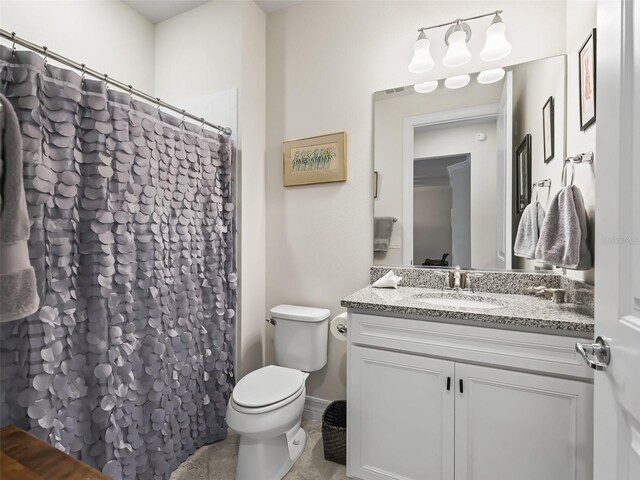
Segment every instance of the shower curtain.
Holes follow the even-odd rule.
[[[0,326],[1,400],[2,424],[14,423],[116,479],[165,479],[195,448],[226,436],[225,410],[234,382],[233,366],[236,304],[234,176],[230,139],[168,115],[119,91],[109,90],[102,81],[84,79],[76,73],[49,65],[37,54],[0,47],[0,91],[9,98],[19,118],[23,136],[25,190],[32,224],[29,252],[37,276],[41,308],[34,316]]]

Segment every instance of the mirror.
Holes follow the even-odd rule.
[[[508,67],[504,78],[494,83],[480,84],[474,74],[466,87],[455,89],[446,88],[440,81],[438,88],[430,93],[417,93],[412,85],[374,93],[374,265],[405,265],[436,267],[459,265],[464,268],[546,270],[552,267],[513,255],[513,245],[522,209],[536,196],[542,201],[548,201],[560,186],[565,155],[565,133],[566,57],[562,55]]]

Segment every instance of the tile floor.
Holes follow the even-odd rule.
[[[238,436],[230,431],[228,437],[223,441],[200,448],[183,463],[171,476],[171,480],[234,480],[238,445]],[[303,454],[290,471],[283,480],[347,480],[345,466],[324,460],[320,421],[304,420],[302,425],[307,434],[307,442]]]

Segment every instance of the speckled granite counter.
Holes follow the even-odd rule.
[[[444,318],[505,328],[536,330],[552,333],[577,335],[582,334],[586,337],[592,337],[594,330],[594,318],[583,313],[584,309],[573,303],[558,304],[534,296],[481,292],[473,294],[455,294],[461,298],[472,297],[493,304],[494,308],[489,309],[481,308],[440,306],[425,302],[418,297],[425,294],[435,297],[444,294],[440,290],[427,288],[403,287],[396,289],[379,289],[368,286],[343,299],[341,305],[347,308],[363,311],[386,313],[394,315],[421,316],[435,318]],[[443,292],[447,296],[451,296],[450,292]]]

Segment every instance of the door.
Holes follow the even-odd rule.
[[[454,372],[453,362],[417,356],[358,347],[350,347],[348,438],[349,475],[362,480],[453,480],[454,448],[453,434],[454,424],[453,376]]]
[[[512,136],[513,108],[512,91],[513,79],[512,72],[508,71],[506,74],[498,110],[497,123],[497,198],[496,212],[498,216],[497,223],[496,267],[510,269],[512,265],[512,187]]]
[[[450,265],[460,265],[467,268],[472,267],[471,258],[471,164],[470,153],[465,161],[447,167],[448,174],[452,192],[451,225],[452,241]]]
[[[595,373],[595,418],[594,479],[599,480],[636,480],[640,478],[640,135],[640,3],[633,1],[598,1],[597,78],[596,196],[597,200],[596,213],[596,334],[602,336],[610,348],[610,362],[604,369]]]
[[[541,480],[584,480],[592,478],[592,422],[593,392],[591,383],[480,366],[456,363],[455,436],[455,480]]]

